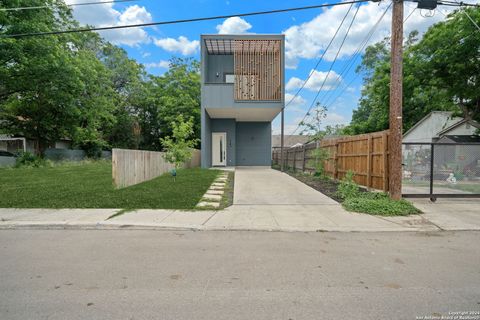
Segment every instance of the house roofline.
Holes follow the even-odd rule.
[[[445,133],[465,123],[468,123],[478,129],[480,129],[480,124],[474,120],[464,119],[446,128],[439,132],[438,131],[437,137],[439,137],[443,135]]]
[[[422,123],[429,118],[432,114],[437,113],[447,114],[451,115],[454,113],[450,111],[432,111],[429,113],[416,123],[408,130],[403,135],[403,137],[407,136],[407,135]]]

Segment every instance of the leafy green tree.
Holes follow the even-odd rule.
[[[115,107],[113,111],[114,121],[108,133],[108,141],[112,147],[129,148],[137,149],[140,144],[141,136],[139,128],[138,110],[142,108],[147,95],[146,86],[147,76],[143,66],[134,60],[129,58],[125,50],[108,43],[101,48],[99,55],[100,60],[106,66],[110,73],[110,80],[112,83],[115,94]]]
[[[143,140],[141,146],[146,149],[160,150],[162,145],[159,145],[160,138],[170,135],[173,131],[172,122],[176,120],[179,113],[188,119],[193,118],[193,130],[198,145],[200,134],[200,81],[199,64],[197,60],[187,59],[173,58],[170,62],[169,70],[163,76],[151,76],[151,80],[147,85],[147,92],[143,106],[139,111],[140,125],[142,129],[142,134]]]
[[[434,110],[452,111],[467,118],[480,119],[480,83],[479,79],[480,71],[480,34],[473,23],[468,18],[461,10],[451,14],[448,19],[430,27],[421,40],[418,42],[418,32],[412,32],[406,40],[404,47],[404,63],[403,126],[404,132],[410,128],[428,113]],[[389,39],[384,40],[367,48],[357,72],[361,72],[364,76],[364,83],[358,109],[353,111],[351,124],[343,130],[344,134],[356,134],[383,130],[388,129],[390,72]],[[475,8],[465,9],[476,22],[480,24],[480,8]]]
[[[22,135],[37,141],[37,153],[40,154],[56,140],[70,136],[78,145],[86,130],[91,140],[102,139],[101,131],[111,118],[109,114],[112,105],[110,86],[105,67],[96,58],[96,54],[92,47],[98,46],[101,40],[96,33],[81,33],[50,36],[37,36],[18,38],[0,38],[0,119],[3,131],[12,134]],[[48,0],[20,1],[2,2],[2,7],[49,5],[49,7],[37,10],[0,11],[0,36],[6,36],[19,33],[40,32],[76,27],[78,23],[72,18],[71,11],[62,1]]]
[[[177,115],[176,120],[171,122],[172,131],[172,135],[160,139],[164,149],[164,158],[170,163],[175,165],[176,170],[192,157],[192,150],[195,146],[198,140],[192,136],[194,136],[194,125],[192,117],[187,122],[182,115]]]

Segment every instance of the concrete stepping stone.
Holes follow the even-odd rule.
[[[212,186],[223,187],[225,186],[225,183],[218,182],[214,182],[213,184],[212,182]]]
[[[219,208],[220,204],[221,203],[216,202],[212,202],[202,201],[198,203],[196,207],[201,208]]]
[[[222,197],[221,195],[208,194],[204,194],[203,199],[211,201],[221,201]]]
[[[214,190],[208,189],[210,190],[207,190],[206,194],[217,195],[223,195],[224,193],[224,191],[222,190]]]
[[[222,186],[216,186],[212,185],[209,189],[210,190],[224,190],[224,185]]]

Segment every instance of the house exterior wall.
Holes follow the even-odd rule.
[[[206,76],[205,83],[221,83],[225,82],[225,74],[234,74],[234,64],[233,55],[206,55],[207,63],[208,67],[206,70]],[[219,76],[217,78],[217,72]]]
[[[237,122],[236,149],[236,153],[237,157],[236,162],[237,166],[271,166],[271,122]]]
[[[211,167],[212,160],[211,158],[212,154],[211,147],[211,119],[206,111],[202,106],[201,113],[201,168],[207,168]]]

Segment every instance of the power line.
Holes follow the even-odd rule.
[[[355,51],[350,59],[346,63],[340,74],[339,78],[349,73],[349,72],[365,48],[378,27],[388,11],[392,5],[392,3],[390,3],[383,13],[369,31],[366,36],[361,42],[359,46]],[[326,105],[333,96],[333,92],[338,89],[338,88],[342,83],[341,79],[337,79],[335,86],[335,88],[328,93],[324,94],[320,100],[326,99],[324,103]],[[342,92],[346,90],[347,86]],[[327,98],[328,95],[328,100]]]
[[[345,15],[341,21],[341,22],[334,34],[332,38],[323,52],[321,56],[318,60],[311,72],[303,83],[301,87],[299,88],[295,94],[285,106],[286,107],[297,97],[300,92],[305,86],[311,77],[318,67],[320,63],[336,37],[342,26],[353,6],[353,4],[352,3]]]
[[[292,135],[299,129],[300,125],[304,122],[306,118],[309,114],[315,103],[317,98],[324,86],[327,80],[330,73],[331,72],[336,61],[348,35],[353,24],[359,11],[360,7],[359,5],[349,25],[335,56],[333,61],[332,62],[325,78],[315,97],[312,101],[312,103],[301,121],[291,135]]]
[[[152,26],[185,23],[204,21],[224,19],[235,17],[243,17],[260,15],[281,13],[314,9],[337,6],[344,5],[369,2],[371,0],[351,0],[349,1],[323,4],[319,5],[289,8],[264,11],[251,12],[216,16],[205,17],[186,19],[175,20],[156,22],[116,26],[96,27],[91,27],[58,31],[40,32],[15,34],[11,35],[2,35],[0,38],[15,38],[35,36],[54,35],[60,34],[84,32],[109,30],[130,28],[139,27],[147,27]]]
[[[76,3],[70,4],[64,4],[69,7],[79,6],[94,5],[103,4],[118,3],[127,2],[140,1],[138,0],[109,0],[111,1],[95,2]],[[14,11],[29,10],[36,9],[51,8],[54,6],[48,5],[44,5],[42,6],[21,7],[7,8],[0,8],[0,11]]]

